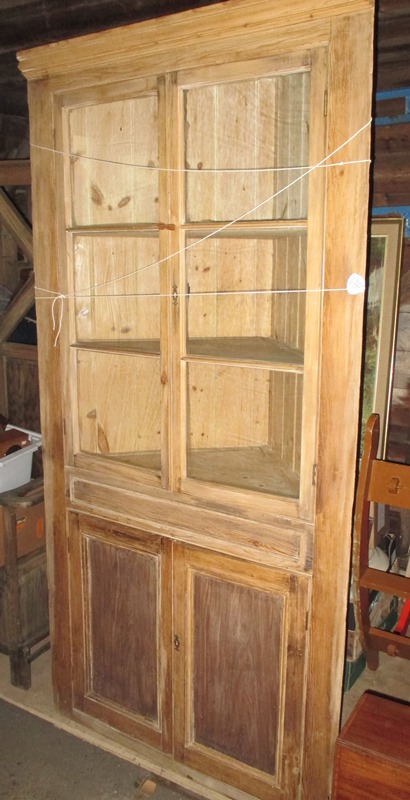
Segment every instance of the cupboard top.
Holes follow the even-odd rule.
[[[301,28],[308,23],[316,27],[314,31],[314,44],[324,40],[328,34],[322,23],[334,17],[373,10],[375,0],[295,0],[290,7],[281,0],[228,0],[226,2],[136,23],[26,50],[17,54],[20,69],[28,80],[42,79],[70,73],[82,73],[84,69],[99,70],[105,66],[124,65],[128,60],[134,62],[155,55],[159,58],[170,51],[192,53],[192,35],[200,36],[203,49],[202,58],[206,64],[208,48],[219,54],[219,59],[223,59],[221,41],[241,39],[241,52],[255,45],[255,37],[268,33],[271,47],[273,39],[279,43],[282,37],[280,29],[293,27],[300,31],[298,46],[304,38]],[[138,35],[138,52],[135,51],[135,39]],[[199,35],[198,26],[199,21],[201,26]]]

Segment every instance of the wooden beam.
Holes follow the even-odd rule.
[[[33,243],[31,227],[24,219],[4,191],[0,188],[0,222],[5,226],[29,261],[33,262]],[[0,319],[0,343],[4,342],[14,330],[18,324],[35,302],[34,295],[34,274],[31,274],[21,290],[16,294]]]
[[[0,186],[27,186],[31,185],[31,174],[30,159],[19,159],[17,160],[0,160]]]
[[[37,353],[37,346],[34,345],[16,342],[5,342],[0,345],[0,357],[5,357],[11,359],[17,359],[36,362],[38,358]]]
[[[26,282],[20,291],[14,297],[4,313],[0,318],[0,344],[6,341],[18,324],[35,302],[34,293],[34,272]]]
[[[8,230],[17,243],[19,247],[31,263],[33,260],[33,246],[32,231],[30,225],[24,219],[15,207],[3,189],[0,189],[0,221]]]

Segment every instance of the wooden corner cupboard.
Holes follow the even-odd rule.
[[[20,66],[29,83],[33,205],[46,513],[48,527],[54,691],[60,710],[133,747],[137,761],[177,783],[212,799],[323,800],[328,797],[341,700],[361,360],[363,296],[345,290],[351,273],[365,274],[372,81],[373,3],[369,0],[326,1],[232,0],[19,53]]]

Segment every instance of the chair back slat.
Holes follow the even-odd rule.
[[[406,465],[397,463],[379,460],[373,460],[371,467],[371,473],[367,498],[369,501],[401,508],[410,508],[410,467]]]
[[[410,508],[410,466],[377,459],[377,453],[379,438],[379,416],[372,413],[366,425],[360,471],[356,495],[353,538],[353,566],[352,579],[353,597],[356,625],[367,664],[370,669],[377,669],[379,650],[410,659],[410,640],[393,631],[383,631],[372,626],[371,622],[370,593],[374,591],[399,597],[410,603],[410,578],[385,572],[369,567],[370,513],[374,504],[400,508]]]

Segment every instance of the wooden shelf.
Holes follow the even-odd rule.
[[[252,361],[262,361],[271,364],[276,364],[294,371],[296,367],[301,372],[303,368],[303,353],[299,350],[273,340],[267,337],[218,337],[216,338],[190,338],[187,343],[187,355],[229,360]]]
[[[89,455],[101,457],[105,460],[126,464],[133,466],[160,473],[161,469],[161,455],[160,451],[152,451],[150,452],[132,452],[95,454],[97,453],[82,453],[85,455]]]
[[[215,338],[192,338],[187,341],[187,356],[228,361],[259,362],[265,362],[270,365],[276,365],[286,370],[303,372],[303,353],[299,350],[273,340],[267,337],[217,337]],[[160,339],[119,340],[106,340],[80,341],[73,346],[79,349],[107,352],[117,351],[123,353],[160,355]]]
[[[72,346],[77,349],[105,352],[113,352],[117,351],[123,353],[128,353],[131,355],[146,354],[159,356],[160,352],[160,339],[141,339],[135,340],[113,339],[111,340],[103,340],[79,341]]]
[[[188,465],[187,469],[188,477],[199,480],[286,497],[297,498],[299,490],[299,476],[281,463],[269,447],[260,447],[196,449],[188,454]]]

